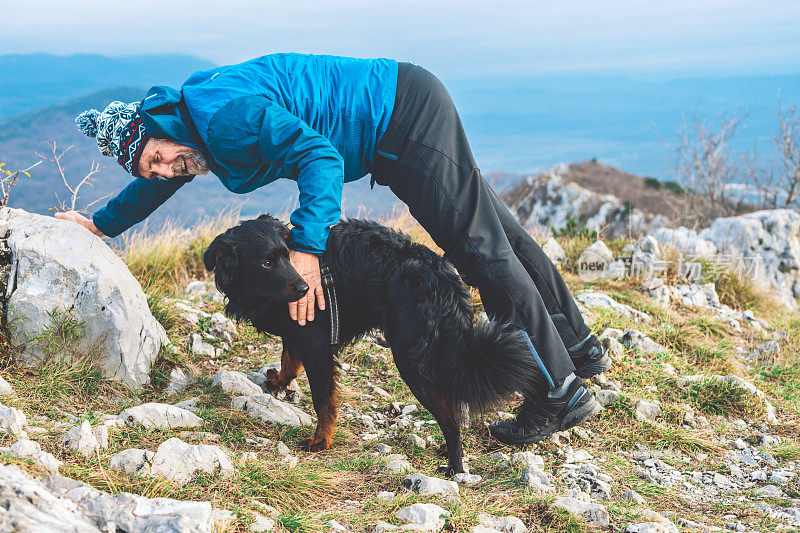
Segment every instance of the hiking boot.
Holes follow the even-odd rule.
[[[507,444],[522,445],[535,443],[545,439],[555,432],[567,430],[599,413],[602,408],[593,395],[585,386],[580,378],[571,373],[561,386],[537,398],[526,398],[518,410],[516,419],[496,422],[490,425],[489,429],[491,434],[500,441]]]
[[[589,335],[584,341],[568,352],[575,368],[575,374],[581,378],[588,378],[606,371],[612,366],[612,359],[606,354],[601,342],[595,335]]]

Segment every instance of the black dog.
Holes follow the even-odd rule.
[[[461,403],[478,412],[518,391],[528,395],[544,387],[544,379],[519,331],[507,323],[492,321],[473,324],[474,310],[467,289],[451,265],[428,248],[413,242],[408,236],[370,221],[350,220],[334,225],[321,262],[329,267],[335,281],[342,347],[376,327],[382,329],[391,348],[397,369],[418,400],[435,417],[446,441],[449,475],[463,471],[460,429]],[[216,286],[230,299],[225,311],[231,316],[251,322],[259,331],[282,336],[283,344],[281,371],[268,376],[268,386],[274,390],[286,386],[305,368],[318,421],[315,436],[302,443],[310,451],[329,449],[337,414],[336,374],[338,366],[335,357],[338,346],[331,346],[331,305],[315,313],[315,320],[302,327],[289,317],[287,303],[303,296],[309,288],[289,262],[289,228],[273,217],[266,215],[244,222],[216,237],[204,254],[205,268],[215,271]]]

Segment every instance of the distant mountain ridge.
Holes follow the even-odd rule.
[[[208,60],[188,55],[144,55],[117,57],[83,54],[60,56],[48,54],[12,54],[0,56],[0,86],[3,90],[0,94],[0,119],[93,93],[103,88],[123,86],[148,87],[155,84],[178,85],[195,71],[212,68],[217,65]]]

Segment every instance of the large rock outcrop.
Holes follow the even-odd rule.
[[[3,310],[6,314],[13,343],[19,346],[21,363],[34,366],[47,358],[48,353],[36,338],[52,324],[52,311],[67,312],[82,325],[80,338],[74,340],[71,352],[78,354],[95,353],[105,374],[135,389],[149,382],[149,370],[162,345],[169,342],[164,330],[151,313],[141,286],[120,258],[99,238],[74,223],[4,207],[0,212],[0,254],[4,264]]]
[[[509,207],[526,229],[537,231],[553,228],[559,230],[566,227],[569,219],[573,219],[579,227],[585,226],[592,229],[602,229],[605,237],[612,238],[630,235],[642,235],[655,228],[663,226],[667,223],[667,219],[661,215],[651,216],[636,208],[631,208],[613,194],[601,194],[585,188],[573,182],[568,182],[560,175],[558,167],[554,172],[527,177],[527,186],[518,188],[519,194],[512,198],[507,199],[510,203]]]
[[[758,211],[734,217],[718,218],[707,228],[699,232],[698,238],[714,243],[726,261],[733,261],[756,283],[773,289],[784,305],[791,309],[797,309],[800,296],[800,213],[786,209],[775,209]],[[744,261],[742,265],[737,264],[740,258]]]
[[[742,215],[715,219],[710,226],[698,232],[682,227],[674,229],[661,227],[652,234],[662,244],[674,248],[689,257],[704,257],[722,266],[729,268],[750,279],[757,285],[772,291],[786,308],[797,311],[800,297],[800,214],[792,210],[777,209],[756,211]]]

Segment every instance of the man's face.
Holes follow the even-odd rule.
[[[149,179],[157,178],[168,179],[178,176],[200,175],[209,173],[209,164],[202,152],[196,149],[165,139],[149,139],[145,146],[139,161],[139,175],[144,178]]]

